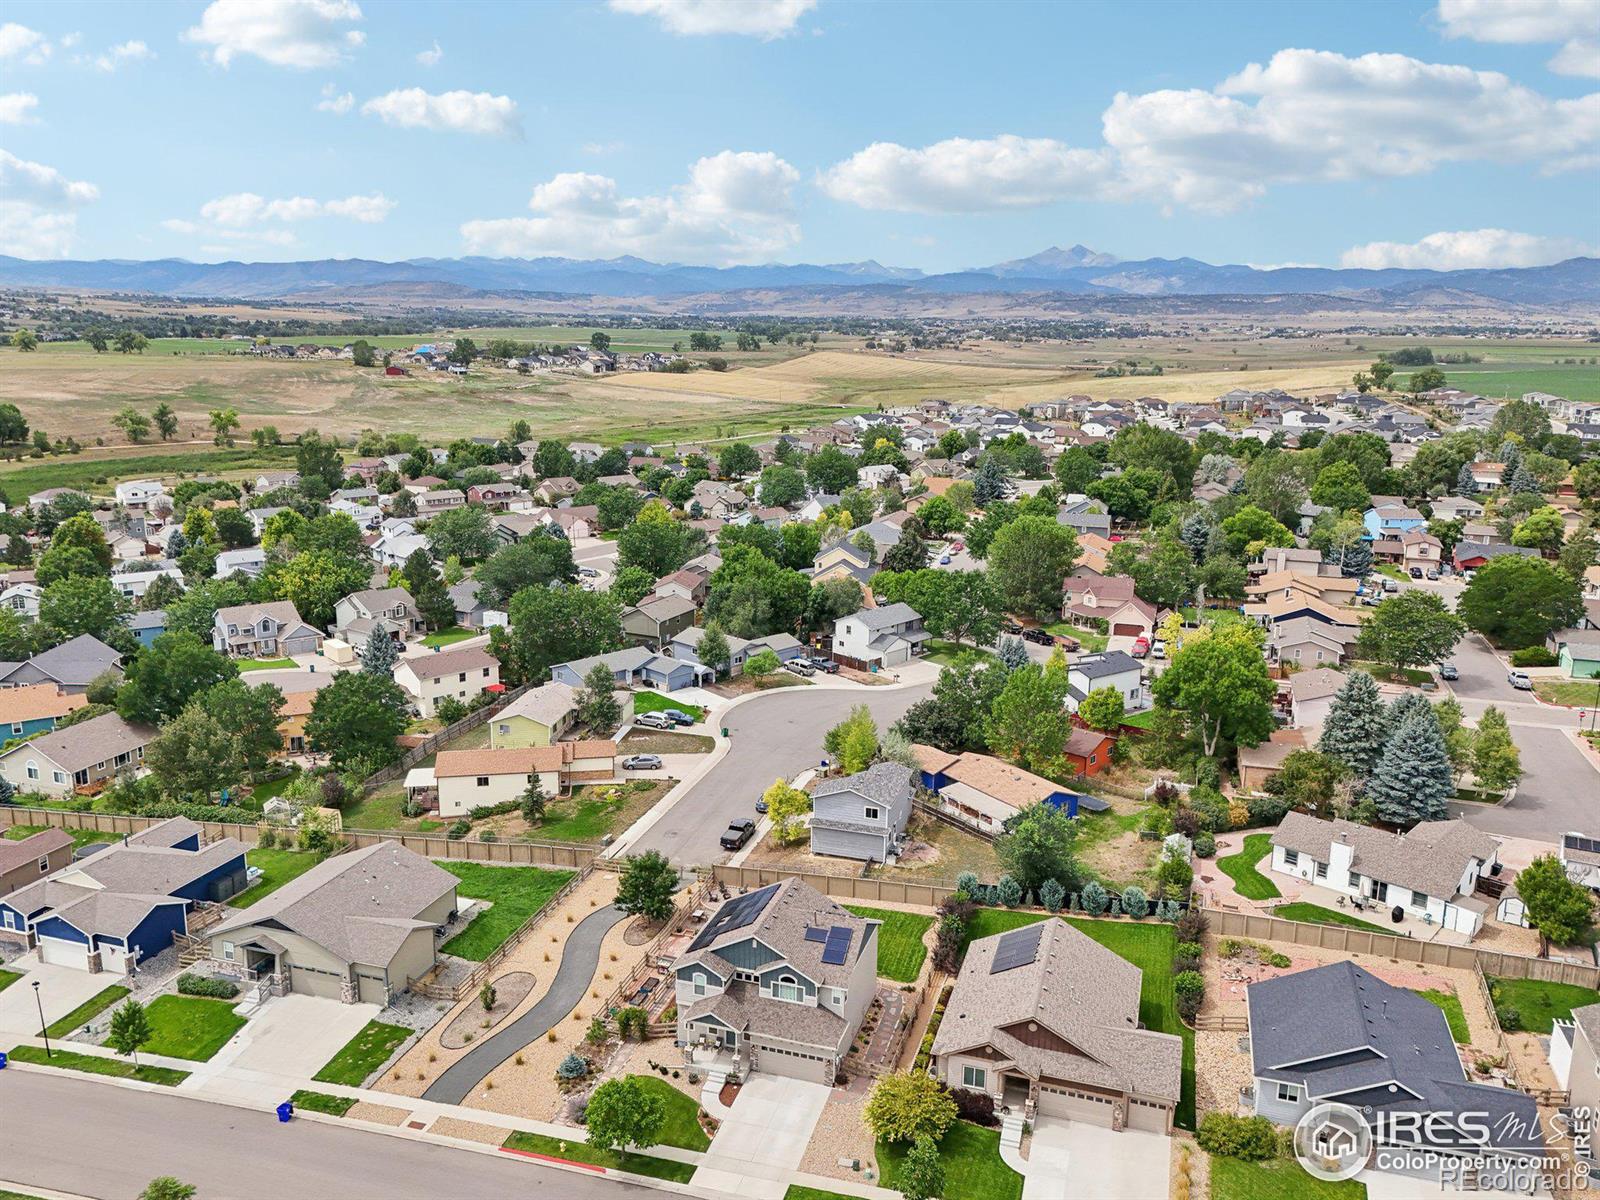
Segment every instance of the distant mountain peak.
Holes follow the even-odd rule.
[[[1004,262],[980,269],[993,274],[1044,278],[1058,272],[1063,272],[1085,267],[1104,267],[1113,265],[1121,261],[1117,256],[1095,251],[1080,244],[1075,244],[1069,249],[1064,250],[1058,246],[1052,246],[1031,256]]]

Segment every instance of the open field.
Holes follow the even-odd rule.
[[[91,447],[78,454],[0,464],[0,482],[14,504],[35,493],[57,487],[79,488],[94,494],[111,493],[118,481],[146,477],[206,473],[228,478],[252,477],[266,469],[281,469],[294,463],[293,447],[284,446],[259,449],[253,447],[219,448],[205,443],[103,447]]]

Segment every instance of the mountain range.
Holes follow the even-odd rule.
[[[73,288],[181,296],[268,299],[403,288],[413,299],[434,290],[440,297],[515,293],[548,296],[633,298],[775,290],[879,287],[905,295],[1048,294],[1101,298],[1227,295],[1244,296],[1360,296],[1399,304],[1447,291],[1511,304],[1545,306],[1600,301],[1600,258],[1575,258],[1541,267],[1437,271],[1413,269],[1259,268],[1241,264],[1214,265],[1193,258],[1124,260],[1077,245],[1065,250],[1055,246],[1029,257],[939,275],[867,261],[831,264],[772,264],[721,268],[650,261],[630,256],[601,260],[560,258],[421,258],[390,262],[361,259],[327,259],[306,261],[194,263],[183,260],[28,260],[0,255],[0,286]]]

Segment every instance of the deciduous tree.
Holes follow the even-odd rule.
[[[1397,673],[1406,669],[1445,660],[1465,633],[1465,623],[1447,608],[1439,594],[1412,589],[1388,599],[1376,609],[1361,628],[1356,649],[1362,656],[1389,666]]]
[[[679,887],[679,873],[660,852],[652,850],[628,857],[621,873],[615,903],[621,911],[640,916],[654,922],[663,922],[672,916],[674,897]]]
[[[1482,633],[1501,646],[1514,649],[1540,644],[1551,631],[1576,624],[1582,614],[1582,598],[1578,584],[1566,574],[1542,560],[1506,554],[1495,557],[1478,570],[1458,601],[1457,612],[1470,629]]]
[[[1222,742],[1254,746],[1273,731],[1271,703],[1276,691],[1262,654],[1262,634],[1258,627],[1240,622],[1208,625],[1187,635],[1183,647],[1175,652],[1167,669],[1155,679],[1154,692],[1160,705],[1183,712],[1199,736],[1204,755],[1214,756]]]
[[[987,551],[990,577],[1008,610],[1042,618],[1052,616],[1060,611],[1062,584],[1079,555],[1077,541],[1073,530],[1051,519],[1037,516],[1024,516],[999,529]]]
[[[957,1105],[942,1085],[926,1072],[902,1072],[880,1076],[863,1111],[864,1122],[878,1139],[890,1143],[913,1143],[919,1137],[942,1138],[957,1116]]]

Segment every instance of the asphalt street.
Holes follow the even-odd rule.
[[[650,1194],[642,1187],[550,1168],[526,1160],[492,1156],[345,1127],[299,1120],[280,1125],[271,1114],[59,1076],[13,1070],[0,1071],[0,1110],[5,1113],[4,1151],[0,1155],[0,1181],[106,1200],[133,1200],[154,1176],[173,1175],[194,1186],[205,1200],[280,1200],[284,1197],[340,1197],[344,1200],[492,1200],[532,1195],[557,1200],[613,1200]]]
[[[735,818],[758,819],[753,804],[778,776],[787,779],[820,762],[824,733],[845,718],[854,705],[866,703],[882,729],[900,717],[912,704],[931,695],[932,684],[903,688],[842,689],[814,687],[777,690],[738,705],[724,718],[732,743],[729,753],[682,799],[629,849],[631,853],[657,849],[680,867],[721,862],[730,855],[718,845],[721,834]]]

